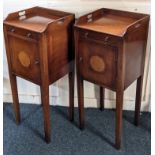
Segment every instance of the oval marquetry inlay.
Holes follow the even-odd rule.
[[[18,58],[21,64],[25,67],[29,67],[30,65],[30,58],[28,54],[23,51],[22,51],[18,54]]]
[[[92,56],[90,59],[90,64],[92,69],[97,72],[103,72],[105,69],[105,63],[103,59],[101,57],[97,56]]]

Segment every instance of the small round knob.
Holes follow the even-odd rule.
[[[39,64],[39,60],[36,60],[35,63],[36,65]]]
[[[13,28],[9,31],[14,32],[15,32],[15,29]]]
[[[81,56],[79,59],[80,63],[83,59]]]
[[[88,36],[88,32],[85,33],[85,38],[89,37]]]
[[[28,39],[32,34],[30,33],[28,33],[27,35]]]
[[[109,38],[107,35],[104,40],[105,41],[107,42]]]

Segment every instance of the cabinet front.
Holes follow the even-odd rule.
[[[23,36],[19,34],[15,33],[12,34],[8,32],[9,50],[11,52],[9,52],[11,60],[11,64],[13,72],[17,75],[21,77],[36,83],[39,84],[40,80],[40,76],[39,63],[39,58],[37,42],[28,36]]]
[[[117,64],[116,66],[117,55],[117,51],[116,48],[104,43],[104,42],[89,38],[86,39],[81,37],[79,40],[78,54],[78,58],[79,64],[80,73],[83,77],[83,78],[87,80],[104,86],[110,88],[115,89],[116,73]]]

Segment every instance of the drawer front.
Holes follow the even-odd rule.
[[[34,42],[30,39],[21,38],[21,37],[14,35],[8,35],[9,45],[10,51],[11,63],[12,69],[15,74],[33,82],[39,84],[40,82],[40,75],[39,62],[39,58],[37,42]]]
[[[6,26],[7,32],[9,35],[12,35],[17,37],[26,39],[27,40],[36,41],[38,38],[38,34],[35,33],[31,31],[19,28],[18,28],[11,26]]]
[[[80,32],[80,36],[78,36],[82,39],[93,40],[101,43],[102,44],[107,45],[118,46],[118,44],[120,40],[120,38],[113,36],[105,34],[93,32],[94,31],[87,31],[81,30]]]
[[[82,37],[79,41],[79,47],[78,52],[79,52],[78,56],[78,60],[80,65],[79,67],[80,69],[80,73],[83,77],[85,79],[94,83],[104,85],[104,86],[112,89],[113,88],[114,90],[116,75],[117,51],[116,47],[113,47],[103,43],[99,42],[95,40],[87,39],[82,39]]]

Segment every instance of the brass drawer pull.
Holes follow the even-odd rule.
[[[88,38],[88,34],[90,33],[86,32],[84,36],[86,37],[84,38]]]
[[[14,31],[15,33],[15,29],[13,28],[9,31],[13,33]]]
[[[36,60],[35,63],[36,65],[39,64],[39,60]]]
[[[109,39],[109,37],[107,35],[104,40],[106,43]]]
[[[31,32],[30,34],[29,32],[27,35],[28,38],[32,36]]]

